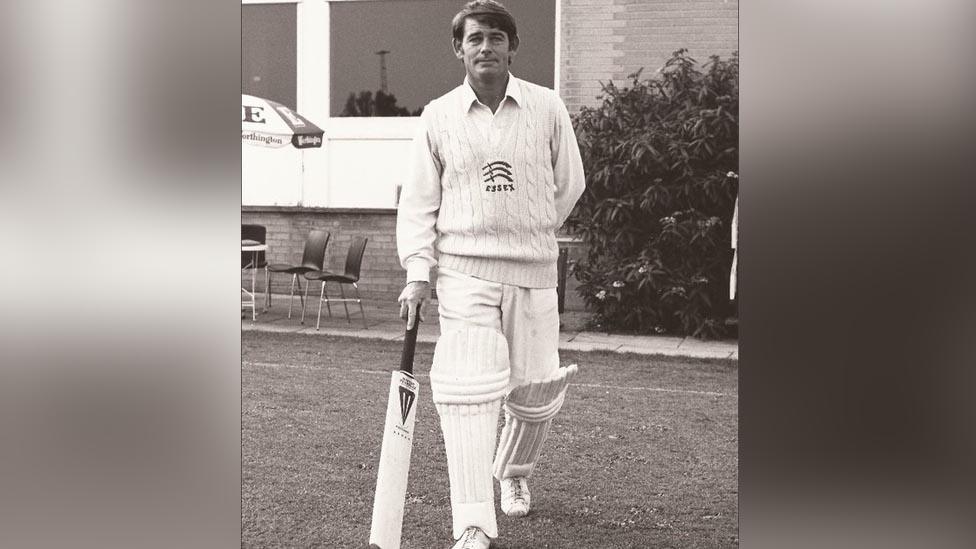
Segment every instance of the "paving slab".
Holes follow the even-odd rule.
[[[737,347],[737,340],[701,340],[691,337],[686,337],[682,339],[680,347],[714,348],[724,348],[729,349]]]
[[[603,351],[614,351],[620,346],[616,344],[604,343],[595,343],[572,341],[560,343],[559,350],[584,352]]]
[[[571,341],[581,343],[589,343],[618,346],[632,343],[639,340],[641,336],[610,334],[599,332],[587,332],[585,331],[580,333]]]
[[[726,359],[730,357],[731,351],[720,349],[705,349],[690,348],[686,349],[678,349],[675,355],[671,356],[680,356],[694,358],[709,358]]]
[[[269,323],[256,323],[248,321],[249,322],[242,322],[242,331],[260,331],[280,333],[298,333],[303,327],[299,325],[295,326],[282,325]]]
[[[251,320],[249,315],[242,315],[242,331],[263,331],[279,333],[299,333],[305,335],[329,335],[391,341],[402,341],[404,333],[403,323],[398,318],[398,309],[395,303],[364,303],[368,328],[363,328],[358,306],[350,310],[352,320],[347,320],[343,310],[334,311],[331,319],[324,310],[319,331],[315,329],[316,308],[306,309],[305,325],[300,323],[301,310],[297,305],[293,308],[291,320],[287,316],[287,301],[279,297],[271,309],[258,314],[256,322]],[[721,358],[738,360],[738,346],[736,340],[714,341],[700,341],[696,339],[667,336],[650,336],[580,331],[581,326],[566,325],[559,335],[559,350],[581,352],[604,351],[650,355],[702,358]],[[427,321],[421,324],[417,340],[426,343],[435,343],[440,334],[436,306],[427,309]],[[258,303],[263,303],[263,296],[258,294]]]
[[[737,342],[732,340],[708,341],[703,341],[693,338],[685,338],[677,349],[690,354],[687,356],[704,357],[715,357],[728,358],[732,353],[738,349]]]
[[[423,322],[418,330],[417,341],[427,343],[435,343],[439,337],[440,333],[439,329],[436,325],[432,325]],[[406,328],[401,324],[396,324],[389,327],[388,332],[390,334],[389,341],[402,341],[405,336],[404,329]]]
[[[615,349],[614,352],[619,353],[626,353],[646,355],[652,355],[676,357],[685,356],[690,356],[674,347],[658,347],[638,345],[622,345]]]
[[[570,331],[566,332],[559,332],[559,339],[560,345],[569,342],[573,341],[580,333],[576,331]]]
[[[634,337],[632,336],[625,340],[621,339],[621,347],[633,348],[637,348],[650,351],[677,351],[684,338],[676,337],[650,336],[640,336]]]

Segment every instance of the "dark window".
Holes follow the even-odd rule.
[[[331,6],[330,116],[342,116],[352,95],[353,101],[368,93],[374,107],[382,81],[381,61],[385,61],[387,90],[384,114],[416,115],[427,102],[451,90],[462,82],[465,74],[462,62],[453,55],[451,44],[451,20],[464,3],[457,0],[385,0],[381,1],[333,2]],[[551,88],[553,84],[554,64],[555,0],[504,0],[504,4],[515,17],[521,44],[511,70],[515,76]]]
[[[241,92],[279,102],[293,109],[297,107],[296,87],[297,83],[297,47],[296,4],[252,4],[242,5],[241,37]]]

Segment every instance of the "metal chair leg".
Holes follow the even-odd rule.
[[[367,325],[364,309],[361,302],[361,299],[357,284],[353,282],[353,285],[356,290],[357,301],[360,307],[364,326],[364,329],[368,329],[368,323]]]
[[[323,286],[322,291],[328,312],[329,316],[329,318],[333,318],[332,317],[330,302],[328,295],[325,291],[325,281],[322,282]]]
[[[265,269],[266,289],[265,296],[266,294],[265,304],[265,311],[269,310],[271,306],[271,300],[270,289],[271,285],[270,278],[271,274],[269,270],[268,270],[266,265]]]
[[[252,322],[256,321],[256,290],[257,268],[256,263],[252,270],[251,293]]]
[[[320,292],[320,298],[318,308],[318,312],[316,326],[316,331],[319,330],[321,314],[322,303],[324,294],[325,286],[325,281],[322,281],[322,284]]]
[[[291,286],[290,296],[289,303],[288,316],[289,320],[291,317],[293,301],[294,293],[294,287],[297,280],[297,275],[293,275]]]
[[[351,319],[349,313],[346,299],[344,295],[343,285],[341,282],[339,285],[343,306],[344,306],[347,318],[347,322],[351,324]]]
[[[309,287],[311,281],[306,280],[304,291],[304,298],[302,301],[302,311],[301,324],[304,324],[306,304],[307,302],[308,287]]]

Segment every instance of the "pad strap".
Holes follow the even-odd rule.
[[[539,457],[553,419],[563,405],[569,382],[578,370],[576,364],[559,369],[555,375],[545,380],[529,382],[512,390],[505,402],[506,422],[501,435],[493,466],[493,474],[498,480],[515,476],[530,477]]]
[[[565,398],[566,390],[565,387],[549,402],[538,406],[524,405],[516,404],[510,397],[505,403],[505,410],[521,420],[537,422],[552,419],[558,412],[561,408]]]
[[[476,404],[501,399],[505,394],[509,380],[508,345],[503,335],[498,331],[486,328],[476,327],[446,333],[439,338],[434,354],[430,375],[432,390],[432,398],[435,403],[468,404]]]
[[[430,375],[433,401],[440,404],[477,404],[494,401],[500,401],[505,394],[509,380],[509,369],[503,371],[485,374],[460,377],[456,375],[438,375],[432,370]]]

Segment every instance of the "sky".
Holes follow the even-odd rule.
[[[375,51],[390,50],[386,57],[388,88],[397,98],[397,104],[413,111],[460,84],[464,77],[463,63],[454,56],[451,46],[451,20],[463,4],[461,0],[387,0],[371,2],[337,2],[332,4],[331,59],[331,110],[333,117],[341,112],[350,93],[366,90],[374,92],[380,88],[380,59]],[[504,4],[515,17],[520,39],[519,51],[511,70],[514,75],[548,87],[553,86],[554,17],[555,13],[554,0],[504,0]]]

